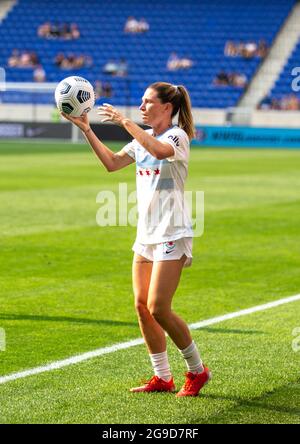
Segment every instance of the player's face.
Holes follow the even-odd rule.
[[[157,98],[157,92],[149,87],[145,92],[143,97],[141,106],[139,108],[142,114],[143,123],[150,126],[154,126],[161,122],[169,112],[170,107],[165,104],[161,103],[160,99]]]

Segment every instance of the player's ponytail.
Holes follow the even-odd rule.
[[[149,88],[153,89],[157,92],[157,96],[161,101],[163,103],[171,103],[173,107],[172,118],[179,112],[178,121],[178,126],[184,130],[187,134],[190,140],[195,136],[195,131],[189,94],[186,88],[182,85],[177,86],[169,83],[161,82],[156,82],[149,86]]]
[[[179,110],[179,116],[178,121],[179,127],[183,129],[187,134],[190,140],[194,138],[195,136],[195,131],[192,113],[190,97],[188,92],[184,86],[181,85],[177,86],[177,87],[180,92],[182,96],[181,100],[181,104]]]

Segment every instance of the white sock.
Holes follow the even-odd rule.
[[[204,371],[204,367],[197,347],[193,340],[192,343],[186,348],[182,350],[179,350],[184,359],[185,359],[187,367],[189,372],[196,373],[201,373]]]
[[[164,352],[155,354],[149,354],[154,371],[154,374],[160,378],[166,380],[164,381],[168,381],[170,380],[172,376],[168,359],[167,351]]]

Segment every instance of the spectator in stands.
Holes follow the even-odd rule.
[[[50,35],[49,37],[54,38],[59,38],[61,36],[61,32],[59,24],[55,23],[56,24],[51,24]]]
[[[227,41],[224,49],[224,53],[226,56],[233,57],[240,56],[246,59],[251,59],[255,57],[259,57],[264,58],[268,52],[268,48],[267,44],[265,40],[260,40],[258,44],[254,41],[250,41],[245,43],[242,42],[236,43],[232,41]]]
[[[55,58],[55,61],[54,62],[57,67],[62,67],[62,64],[65,58],[64,54],[63,53],[59,53]]]
[[[138,22],[139,24],[139,32],[143,33],[148,32],[150,28],[149,23],[144,19],[146,18],[140,18],[142,19]]]
[[[19,50],[14,49],[11,56],[9,57],[8,62],[8,66],[12,67],[25,68],[31,68],[35,67],[39,64],[39,60],[37,54],[34,52],[24,51],[20,53]]]
[[[33,80],[36,82],[45,82],[46,80],[46,73],[42,66],[40,65],[38,65],[35,69],[33,73]]]
[[[85,57],[84,55],[81,55],[77,56],[71,56],[73,57],[72,68],[80,68],[85,66]]]
[[[264,99],[260,105],[260,108],[263,109],[284,110],[287,111],[299,111],[300,109],[300,101],[296,95],[295,94],[291,94],[291,95],[284,96],[280,98],[276,98],[270,99],[271,98]]]
[[[30,59],[31,66],[33,66],[34,67],[39,65],[39,59],[36,53],[32,51],[29,55]]]
[[[110,59],[103,67],[103,72],[104,74],[113,75],[117,75],[118,69],[118,63],[114,60]]]
[[[121,58],[118,64],[118,67],[116,75],[122,77],[126,77],[128,73],[128,64],[125,58]]]
[[[288,99],[287,104],[287,108],[285,109],[293,111],[298,111],[300,108],[300,102],[297,96],[293,94],[291,94]]]
[[[227,56],[234,57],[238,55],[238,49],[234,42],[232,41],[228,41],[225,46],[224,53]]]
[[[72,39],[71,29],[69,24],[68,23],[64,23],[61,27],[60,32],[60,37],[67,40]]]
[[[257,52],[258,57],[265,58],[267,55],[269,51],[269,49],[266,41],[262,39],[262,40],[259,41]]]
[[[80,37],[80,32],[76,23],[72,23],[71,25],[67,23],[59,24],[58,23],[52,24],[49,21],[39,26],[38,31],[38,36],[43,37],[48,39],[52,39],[61,38],[66,40],[77,39]]]
[[[30,67],[32,66],[31,61],[31,56],[29,52],[28,51],[24,51],[21,55],[19,59],[19,67]]]
[[[93,65],[93,61],[91,57],[83,54],[76,56],[72,56],[72,60],[73,59],[71,64],[72,64],[71,68],[75,68],[90,67]]]
[[[246,87],[247,83],[247,78],[244,74],[236,73],[232,73],[230,76],[230,85],[233,86],[237,87],[242,88]]]
[[[245,87],[247,84],[247,78],[244,74],[238,73],[227,73],[224,71],[219,72],[213,82],[216,85],[230,86],[239,87]]]
[[[193,66],[193,62],[190,58],[186,57],[184,57],[180,59],[180,68],[183,69],[188,69],[192,67]]]
[[[180,60],[176,52],[172,52],[169,57],[167,63],[167,69],[170,71],[174,71],[180,69]]]
[[[230,84],[229,75],[224,71],[222,71],[218,73],[214,81],[214,84],[217,85],[228,85]]]
[[[294,110],[298,111],[300,108],[300,103],[299,99],[295,96],[285,96],[281,98],[272,98],[268,96],[258,105],[258,109],[267,110]],[[289,100],[291,100],[291,103],[289,103]]]
[[[47,22],[39,26],[38,31],[38,36],[48,38],[51,36],[51,26],[50,22]]]
[[[136,33],[140,32],[139,22],[132,16],[129,16],[127,19],[127,20],[124,27],[124,32],[129,33]]]
[[[108,82],[104,82],[102,86],[103,90],[103,96],[108,98],[112,97],[113,93],[113,90],[111,84]]]
[[[12,55],[9,57],[8,62],[8,66],[11,67],[18,67],[20,59],[20,54],[18,49],[14,49],[12,52]]]
[[[167,63],[167,69],[170,71],[175,71],[181,69],[187,69],[192,67],[193,65],[193,61],[189,58],[187,57],[179,58],[176,52],[172,52],[169,57]]]
[[[102,97],[103,93],[103,89],[102,82],[100,80],[96,80],[94,85],[95,97],[96,100],[101,97]]]
[[[96,100],[102,97],[110,98],[112,95],[112,87],[110,83],[108,82],[101,82],[100,80],[96,80],[94,88],[95,92]]]
[[[249,42],[243,45],[243,50],[242,48],[241,54],[243,57],[248,59],[253,58],[256,56],[258,47],[256,43],[253,41],[251,42]]]
[[[71,69],[75,67],[76,64],[76,59],[74,54],[70,54],[65,57],[64,55],[64,58],[62,62],[60,67],[63,69]],[[80,67],[78,66],[76,66],[76,67]]]
[[[257,109],[271,109],[272,100],[269,96],[265,98],[257,105]]]
[[[118,62],[115,60],[110,60],[104,65],[103,69],[103,73],[108,75],[124,77],[127,76],[128,72],[128,64],[126,60],[127,59],[121,58]]]
[[[54,64],[58,67],[62,69],[68,69],[77,68],[77,69],[85,67],[91,67],[93,63],[93,61],[91,57],[83,54],[76,56],[74,54],[70,54],[66,56],[62,53],[60,53],[55,57],[54,62]]]
[[[78,28],[78,25],[76,23],[72,23],[70,28],[71,36],[72,39],[78,39],[80,36],[80,32]]]
[[[124,32],[129,33],[143,33],[148,32],[150,28],[149,24],[144,17],[139,20],[132,16],[129,16],[125,24],[124,28]]]

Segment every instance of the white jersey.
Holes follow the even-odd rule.
[[[125,152],[133,158],[136,162],[136,178],[138,211],[137,242],[144,244],[154,244],[171,241],[186,237],[193,237],[193,233],[189,210],[184,198],[184,186],[188,171],[188,164],[190,147],[189,146],[189,139],[185,131],[175,126],[155,138],[158,140],[170,144],[174,149],[174,156],[161,160],[159,160],[153,156],[135,139],[124,147]],[[146,131],[152,135],[154,131],[151,129]]]

